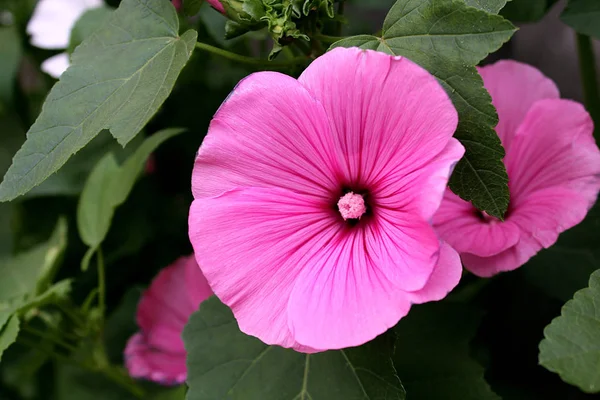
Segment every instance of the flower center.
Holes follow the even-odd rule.
[[[352,192],[349,192],[342,196],[339,200],[337,204],[340,213],[344,220],[353,219],[360,219],[362,215],[366,213],[366,208],[363,196]]]

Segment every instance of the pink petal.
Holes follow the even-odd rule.
[[[125,351],[125,364],[131,376],[135,378],[150,380],[165,385],[174,385],[183,383],[186,379],[187,374],[186,365],[186,352],[169,353],[162,350],[157,350],[147,342],[146,337],[141,333],[137,333],[129,339]]]
[[[469,253],[483,257],[492,256],[508,249],[518,243],[520,236],[519,227],[511,221],[502,222],[489,217],[483,217],[483,214],[474,208],[471,203],[465,201],[447,189],[443,202],[434,218],[434,226],[441,238],[446,241],[459,253]]]
[[[259,72],[251,75],[240,82],[216,114],[197,156],[192,177],[192,188],[195,199],[216,196],[237,187],[280,187],[307,195],[329,200],[333,189],[338,190],[339,184],[335,179],[338,174],[337,160],[332,152],[333,145],[323,108],[295,79],[282,74],[271,72]]]
[[[500,272],[513,270],[521,266],[543,248],[548,248],[556,242],[560,233],[580,223],[585,217],[591,206],[586,197],[577,192],[564,188],[551,188],[538,191],[528,196],[527,200],[521,203],[510,216],[510,220],[518,226],[521,232],[519,242],[509,249],[492,257],[484,258],[478,257],[471,254],[463,254],[462,256],[465,267],[478,276],[488,277]]]
[[[506,157],[506,164],[510,179],[510,185],[512,196],[512,208],[518,209],[521,202],[526,201],[530,193],[553,187],[567,188],[576,192],[587,199],[586,211],[594,204],[600,188],[600,153],[593,137],[593,123],[589,115],[580,104],[567,100],[544,100],[536,103],[531,108],[513,141],[513,145]],[[561,209],[567,210],[570,206],[566,201]]]
[[[186,352],[182,338],[183,326],[176,327],[165,325],[158,325],[143,333],[147,344],[156,350],[171,353],[181,353]]]
[[[288,305],[290,316],[290,327],[297,341],[310,347],[332,349],[356,346],[372,339],[397,323],[410,309],[409,297],[403,290],[418,290],[426,286],[438,260],[439,242],[430,225],[420,219],[409,219],[412,215],[390,210],[378,210],[372,221],[339,234],[314,256],[310,264],[303,269],[293,290]]]
[[[225,12],[225,11],[224,7],[220,1],[221,0],[207,0],[208,3],[214,8],[218,11],[224,14]]]
[[[498,112],[499,120],[496,130],[506,150],[510,148],[513,137],[531,107],[536,101],[544,99],[557,99],[560,95],[558,89],[552,80],[546,77],[537,69],[529,65],[510,60],[504,60],[478,69],[483,79],[485,87],[490,93],[492,101]]]
[[[282,189],[247,188],[230,191],[218,197],[196,199],[191,206],[189,220],[189,233],[198,262],[216,295],[231,308],[243,332],[257,337],[268,344],[276,344],[286,347],[299,347],[288,329],[288,299],[298,276],[302,270],[308,268],[316,257],[340,232],[341,227],[334,211],[313,197]]]
[[[409,293],[410,298],[412,303],[418,304],[433,301],[437,301],[445,298],[447,294],[457,286],[462,276],[462,264],[458,253],[450,246],[446,243],[442,243],[440,249],[440,253],[438,261],[434,270],[429,280],[424,288],[415,292]]]
[[[329,118],[335,152],[340,160],[340,171],[345,184],[351,187],[364,186],[375,190],[388,184],[393,177],[408,175],[426,165],[444,149],[456,129],[458,119],[456,111],[444,90],[432,75],[406,58],[389,56],[380,52],[366,51],[355,48],[337,48],[316,59],[303,73],[299,80],[323,106]]]
[[[401,176],[394,174],[387,175],[385,185],[376,193],[375,201],[379,207],[383,207],[392,210],[409,210],[419,215],[424,220],[430,221],[439,207],[447,187],[448,180],[455,165],[464,153],[464,148],[456,139],[451,138],[446,148],[429,163],[421,168],[407,175]]]
[[[377,258],[378,254],[373,257],[365,249],[369,244],[369,233],[361,229],[356,229],[339,238],[337,242],[328,244],[313,257],[311,268],[305,268],[298,279],[289,299],[288,308],[290,319],[290,329],[298,342],[316,348],[336,349],[360,345],[374,338],[396,324],[398,320],[407,314],[411,305],[406,293],[400,290],[390,281],[382,270]]]
[[[186,288],[190,303],[194,306],[194,311],[197,311],[201,303],[213,295],[213,293],[206,279],[196,261],[194,255],[190,255],[186,266],[185,274]]]
[[[165,325],[182,331],[190,315],[198,309],[199,304],[194,304],[188,295],[186,277],[186,269],[190,264],[198,268],[193,256],[181,257],[168,267],[160,271],[142,297],[138,306],[137,315],[138,324],[142,330],[147,332],[157,326]],[[199,281],[199,285],[203,284]]]

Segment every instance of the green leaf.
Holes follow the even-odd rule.
[[[9,27],[0,27],[0,112],[2,112],[2,104],[7,105],[11,103],[13,92],[13,87],[15,84],[16,75],[20,64],[22,54],[21,39],[14,25]]]
[[[140,398],[134,395],[113,381],[98,373],[80,369],[74,366],[63,364],[65,365],[57,365],[57,369],[54,400],[139,400]],[[184,400],[185,386],[181,386],[173,388],[168,388],[149,383],[140,383],[146,393],[141,397],[145,400]]]
[[[152,397],[152,400],[185,400],[186,394],[187,389],[185,385],[182,385],[177,387],[165,390],[165,391],[157,393],[156,395]]]
[[[119,167],[113,153],[107,153],[98,163],[89,176],[80,198],[77,210],[77,223],[80,236],[83,242],[87,245],[93,248],[97,248],[107,235],[116,205],[115,200],[115,194],[113,190],[114,183],[119,179]]]
[[[149,156],[165,141],[184,131],[181,129],[165,129],[147,138],[127,159],[120,168],[112,153],[108,153],[101,159],[88,177],[78,204],[77,213],[77,221],[79,233],[83,242],[90,247],[82,260],[82,269],[86,270],[93,255],[108,234],[116,208],[125,202],[131,191],[138,177],[143,170]]]
[[[198,35],[192,29],[178,37],[179,24],[177,14],[171,3],[164,0],[123,0],[119,7],[98,30],[78,47],[72,55],[72,64],[53,88],[45,102],[40,115],[28,132],[27,141],[17,153],[0,187],[0,201],[8,201],[30,190],[60,168],[70,157],[84,146],[103,129],[110,129],[114,137],[123,145],[129,142],[145,125],[168,96],[181,70],[191,55]]]
[[[483,367],[470,357],[469,343],[474,336],[481,320],[481,313],[463,304],[432,303],[412,308],[408,316],[401,320],[394,330],[396,337],[394,363],[397,372],[405,387],[410,399],[445,400],[500,400],[500,397],[493,392],[485,380]]]
[[[16,341],[19,331],[20,323],[18,317],[14,314],[9,320],[5,327],[0,329],[0,360],[1,362],[3,352],[12,344]]]
[[[356,47],[381,51],[389,54],[405,56],[423,67],[436,76],[451,98],[459,114],[459,124],[455,136],[466,149],[465,155],[456,166],[450,182],[451,189],[465,200],[470,201],[478,208],[495,217],[502,219],[507,209],[509,200],[508,177],[502,160],[505,152],[494,129],[498,121],[497,115],[481,79],[474,66],[490,53],[496,50],[511,37],[515,30],[513,25],[501,17],[475,9],[455,0],[397,0],[384,21],[382,37],[366,35],[351,37],[334,43],[332,47]]]
[[[124,163],[120,169],[118,178],[114,183],[112,190],[114,191],[114,201],[116,205],[122,204],[128,197],[139,175],[143,171],[149,156],[163,143],[167,140],[183,132],[185,129],[173,128],[169,128],[158,132],[146,139]]]
[[[205,0],[183,0],[183,11],[185,15],[190,16],[194,16],[198,14],[202,5],[204,1]]]
[[[66,246],[67,230],[67,225],[65,220],[60,218],[52,235],[47,242],[40,245],[28,251],[11,258],[0,260],[0,302],[18,298],[24,298],[33,297],[41,293],[47,289],[55,274],[63,252]]]
[[[544,330],[545,339],[541,340],[540,347],[539,360],[540,364],[549,370],[559,374],[564,381],[577,386],[585,392],[594,393],[600,392],[600,375],[597,370],[600,363],[600,269],[591,275],[588,288],[583,289],[574,294],[574,298],[563,306],[560,317],[555,318]]]
[[[80,194],[84,187],[86,181],[92,170],[100,160],[108,152],[112,152],[115,156],[117,160],[121,161],[127,158],[143,140],[142,135],[138,135],[124,148],[117,143],[112,137],[109,132],[104,130],[79,152],[70,158],[62,168],[39,185],[34,188],[25,195],[26,198],[45,196],[75,196]]]
[[[539,20],[544,17],[550,8],[555,4],[557,0],[511,0],[502,10],[501,15],[514,22],[534,22]]]
[[[89,372],[67,364],[57,366],[55,389],[54,398],[57,400],[135,400],[136,397],[101,374]]]
[[[562,21],[573,28],[579,33],[600,39],[600,2],[596,0],[570,0],[566,8],[561,15]]]
[[[473,7],[480,9],[487,12],[497,14],[506,4],[508,0],[464,0],[467,5]]]
[[[99,29],[107,18],[111,15],[114,10],[112,7],[102,6],[87,11],[77,20],[70,33],[70,41],[67,50],[68,54],[72,54],[76,47],[80,45],[84,40],[91,36],[95,31]]]
[[[214,297],[202,303],[200,310],[192,315],[183,335],[188,355],[188,391],[187,400],[229,399],[252,400],[292,399],[299,400],[328,400],[345,399],[367,400],[371,399],[390,400],[405,400],[405,392],[395,373],[390,357],[392,346],[389,336],[385,335],[361,347],[308,355],[275,346],[268,346],[257,339],[241,332],[229,308]]]

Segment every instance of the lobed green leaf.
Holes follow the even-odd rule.
[[[494,393],[484,379],[485,369],[471,357],[469,345],[476,332],[482,316],[481,312],[465,304],[439,303],[432,303],[414,307],[408,316],[401,320],[394,330],[396,335],[394,365],[407,391],[409,398],[433,400],[500,400],[499,396]]]
[[[86,270],[92,257],[108,234],[116,208],[125,202],[152,152],[165,141],[184,131],[180,129],[165,129],[151,136],[142,143],[127,159],[122,166],[119,166],[113,154],[108,152],[98,163],[92,171],[86,182],[79,201],[77,211],[77,223],[80,236],[82,240],[89,248],[82,261],[82,269]]]
[[[180,72],[191,55],[198,35],[193,29],[178,37],[179,22],[175,9],[170,2],[162,0],[124,0],[102,25],[76,49],[72,56],[72,64],[51,91],[38,118],[27,134],[27,140],[15,156],[13,163],[0,186],[0,201],[8,201],[29,191],[55,172],[75,153],[88,143],[103,129],[109,129],[115,138],[123,145],[127,144],[146,124],[168,96]]]
[[[508,0],[464,0],[467,5],[473,7],[480,9],[487,12],[497,14],[506,4]]]
[[[385,336],[360,347],[314,354],[305,354],[275,346],[269,346],[258,340],[241,332],[229,308],[214,297],[202,303],[199,311],[192,315],[183,335],[188,355],[188,400],[213,400],[222,399],[259,400],[291,399],[298,400],[345,400],[349,399],[364,400],[405,400],[405,393],[391,363],[392,342]]]
[[[16,341],[19,332],[20,326],[20,322],[18,316],[13,315],[9,320],[5,327],[0,329],[0,360],[1,362],[3,352],[11,345]]]
[[[588,288],[583,289],[574,294],[574,298],[566,303],[562,308],[561,315],[553,320],[544,330],[544,337],[539,346],[539,360],[540,364],[551,371],[558,373],[565,382],[575,385],[585,392],[594,393],[600,392],[600,376],[598,369],[600,362],[600,269],[591,275]]]

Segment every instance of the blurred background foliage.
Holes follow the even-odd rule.
[[[451,305],[452,322],[440,325],[435,344],[417,331],[424,348],[435,350],[416,355],[414,363],[446,357],[458,360],[456,343],[470,343],[462,356],[476,361],[492,390],[505,399],[586,399],[597,398],[561,381],[559,377],[538,365],[538,346],[545,326],[560,313],[561,307],[577,290],[587,286],[590,274],[600,266],[600,211],[597,206],[582,224],[565,233],[553,248],[543,251],[520,270],[483,281],[468,274],[446,302]],[[113,362],[119,363],[126,339],[135,331],[135,308],[141,288],[147,285],[157,272],[178,257],[192,252],[187,235],[188,208],[191,201],[190,178],[194,157],[214,113],[239,80],[255,69],[206,53],[196,51],[180,76],[171,95],[144,131],[153,132],[170,127],[184,127],[186,132],[168,141],[154,153],[154,166],[138,182],[124,205],[118,208],[104,246],[107,271],[107,306],[110,317],[105,333],[108,354]],[[8,258],[48,240],[60,216],[65,216],[69,228],[64,262],[57,279],[75,277],[72,300],[79,305],[96,286],[96,272],[92,269],[81,273],[80,262],[86,250],[77,233],[75,214],[78,196],[92,167],[111,148],[121,161],[137,146],[133,142],[122,150],[108,133],[104,132],[72,159],[55,175],[24,197],[10,203],[0,203],[0,258]],[[39,70],[40,62],[57,52],[39,49],[30,45],[25,29],[37,0],[0,0],[0,177],[7,170],[13,155],[24,141],[26,129],[33,123],[54,80]],[[574,32],[557,18],[565,4],[562,0],[512,0],[502,12],[504,16],[519,24],[520,28],[511,41],[489,59],[512,58],[532,64],[557,82],[564,97],[581,100],[581,94]],[[0,371],[0,400],[66,400],[129,399],[130,395],[103,378],[64,364],[52,363],[42,351],[33,351],[17,344],[4,353]],[[223,39],[225,18],[205,5],[196,17],[181,17],[181,32],[191,27],[199,31],[199,40],[240,53],[266,58],[271,46],[265,43],[265,33],[257,32],[229,41]],[[393,0],[348,0],[345,18],[352,23],[344,26],[344,36],[372,32],[380,25]],[[404,324],[420,318],[425,325],[432,306],[418,306]],[[183,398],[182,388],[158,391],[164,400]],[[444,373],[452,379],[452,364]],[[110,5],[117,6],[119,0],[109,0]],[[428,385],[441,384],[434,379]]]

